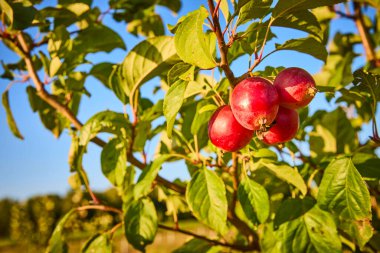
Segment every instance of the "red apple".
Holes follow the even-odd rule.
[[[261,130],[272,123],[276,116],[279,106],[279,97],[276,89],[269,80],[259,77],[250,77],[240,82],[234,89],[231,96],[231,101],[230,101],[232,110],[235,117],[240,124],[246,128],[252,130]]]
[[[305,106],[309,104],[314,97],[317,91],[315,82],[312,76],[306,71],[300,68],[294,67],[285,69],[278,74],[274,81],[274,85],[278,92],[280,100],[280,105],[287,108],[293,109],[297,109]]]
[[[212,116],[209,122],[208,127],[208,134],[211,141],[215,146],[224,150],[232,152],[240,149],[247,145],[253,137],[254,131],[249,130],[240,125],[235,118],[231,110],[230,106],[226,105],[217,109]]]
[[[277,116],[275,120],[270,129],[262,134],[263,139],[261,140],[265,143],[269,145],[277,144],[286,142],[294,138],[298,130],[299,126],[299,116],[297,111],[280,106]]]

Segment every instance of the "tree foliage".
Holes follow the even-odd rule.
[[[12,115],[12,83],[31,81],[26,89],[31,109],[38,114],[43,125],[56,137],[60,137],[63,131],[69,132],[72,140],[69,156],[69,166],[72,173],[71,181],[77,190],[83,185],[94,203],[81,208],[98,209],[120,215],[126,239],[137,249],[145,253],[145,247],[153,242],[158,229],[169,229],[158,215],[151,197],[158,192],[168,208],[166,213],[177,224],[170,230],[193,235],[193,239],[174,252],[211,252],[229,248],[239,251],[287,252],[380,252],[379,239],[380,161],[378,154],[380,142],[375,114],[380,96],[380,57],[376,47],[380,42],[379,2],[375,0],[323,0],[319,1],[299,0],[205,0],[204,5],[178,19],[176,24],[167,25],[159,13],[160,7],[178,14],[182,4],[180,0],[108,0],[108,10],[102,10],[91,0],[58,0],[57,6],[51,6],[49,1],[29,0],[0,0],[1,16],[0,36],[2,43],[21,57],[19,62],[2,61],[1,78],[11,80],[2,97],[10,129],[16,138],[24,138],[15,122],[24,123]],[[333,111],[319,110],[312,114],[306,108],[299,111],[301,126],[295,139],[280,146],[267,146],[254,137],[248,146],[238,152],[223,152],[212,145],[207,136],[207,125],[212,113],[220,106],[229,103],[229,94],[238,82],[250,76],[260,76],[272,80],[282,68],[271,62],[269,56],[281,50],[289,50],[311,56],[310,60],[323,62],[323,68],[314,76],[321,96],[335,106]],[[101,147],[101,168],[104,175],[116,188],[124,203],[117,208],[108,206],[93,193],[82,161],[90,141]],[[89,96],[86,79],[91,76],[99,80],[131,113],[102,111],[87,119],[77,119],[83,96]],[[215,239],[178,229],[178,211],[191,210],[193,216],[216,232]],[[192,178],[186,182],[166,180],[158,175],[163,164],[181,160],[187,165],[180,170],[187,170]],[[111,252],[113,228],[111,232],[93,231],[93,235],[83,246],[82,252],[98,251]],[[56,226],[46,252],[67,252],[63,227],[71,215],[80,211],[79,207],[67,213]],[[127,32],[139,37],[141,41],[132,48],[122,35],[126,31],[116,31],[103,20],[107,16],[126,25]],[[122,62],[92,62],[90,55],[112,52],[117,48],[126,55]],[[333,19],[348,19],[357,29],[357,33],[331,32],[330,26]],[[273,44],[279,29],[300,30],[305,37],[290,39],[281,44]],[[140,90],[143,85],[152,85],[151,79],[161,81],[156,90],[163,90],[166,95],[154,100]],[[249,66],[240,77],[231,65],[242,55],[250,56]],[[146,147],[153,138],[159,139],[152,162],[138,159],[140,153],[146,158]],[[364,124],[372,125],[372,136],[359,140]],[[354,50],[358,44],[364,49],[362,56]],[[107,142],[100,138],[102,132],[111,136]],[[359,67],[352,63],[358,59],[365,64]],[[142,170],[140,177],[135,179],[135,170]],[[256,69],[265,63],[265,70]]]

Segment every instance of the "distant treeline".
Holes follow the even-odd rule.
[[[20,202],[8,199],[0,200],[0,239],[8,239],[15,243],[30,244],[38,246],[43,246],[47,245],[49,239],[56,225],[61,217],[71,209],[77,207],[90,204],[90,198],[85,194],[81,192],[69,192],[66,196],[50,195],[32,197],[26,201]],[[92,210],[78,212],[66,223],[65,228],[69,235],[75,236],[77,234],[101,232],[111,228],[116,224],[120,222],[121,217],[114,213]],[[105,205],[120,208],[122,205],[122,201],[116,190],[112,189],[101,193],[96,193],[97,198]],[[165,219],[166,206],[163,202],[154,201],[161,221]],[[189,213],[181,213],[178,218],[185,219],[192,217]]]

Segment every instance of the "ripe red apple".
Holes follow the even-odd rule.
[[[303,69],[295,67],[285,69],[278,74],[274,81],[274,85],[278,92],[280,100],[280,105],[287,108],[293,109],[297,109],[305,106],[309,104],[314,97],[317,91],[315,82],[312,76],[308,72]]]
[[[286,142],[294,138],[298,130],[299,126],[299,117],[297,111],[280,106],[277,116],[273,124],[270,129],[262,134],[263,139],[261,140],[265,143],[269,145],[277,144]]]
[[[240,82],[234,89],[231,96],[231,107],[236,120],[244,127],[251,130],[261,130],[272,123],[276,116],[279,106],[279,97],[276,89],[269,80],[259,77],[250,77]]]
[[[231,110],[230,106],[226,105],[217,109],[212,116],[209,122],[208,127],[208,134],[211,141],[215,146],[224,150],[232,152],[240,149],[247,145],[253,137],[254,131],[249,130],[240,125],[235,118]]]

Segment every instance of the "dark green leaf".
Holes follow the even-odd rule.
[[[204,240],[199,239],[197,238],[193,238],[180,247],[173,251],[173,253],[191,253],[195,252],[200,253],[205,253],[220,252],[215,250],[217,250],[217,247],[214,247],[210,244]]]
[[[115,134],[120,139],[127,143],[130,141],[131,133],[131,124],[128,120],[124,114],[111,111],[104,111],[96,114],[87,121],[83,126],[80,132],[79,137],[78,143],[77,152],[74,153],[73,162],[71,169],[74,170],[80,170],[82,167],[82,159],[89,141],[93,138],[100,132],[105,132]]]
[[[129,100],[125,93],[124,92],[123,87],[122,89],[123,82],[121,74],[121,69],[120,65],[114,64],[107,62],[103,62],[93,66],[90,72],[90,75],[92,75],[102,82],[107,88],[111,89],[114,93],[120,100],[123,104],[127,104]]]
[[[274,229],[277,230],[281,224],[295,219],[303,215],[311,209],[314,205],[316,201],[312,198],[310,197],[306,197],[303,199],[296,198],[294,199],[288,199],[282,202],[276,214],[273,224]]]
[[[174,45],[174,41],[172,37],[165,36],[161,36],[148,39],[141,42],[129,52],[122,65],[124,81],[123,86],[124,92],[128,95],[136,90],[144,83],[154,77],[160,75],[178,61],[178,59]]]
[[[352,161],[357,169],[363,177],[380,179],[380,159],[375,155],[364,153],[357,153],[353,156]]]
[[[273,231],[270,223],[266,228],[265,228],[261,243],[263,251],[275,253],[276,252],[292,253],[315,252],[332,252],[337,253],[342,252],[342,246],[334,220],[331,214],[320,209],[316,205],[300,217],[282,224],[277,231]]]
[[[116,48],[127,49],[121,37],[114,31],[106,26],[99,24],[95,24],[83,30],[82,30],[74,40],[74,44],[73,47],[76,52],[83,53],[83,52],[90,53],[95,53],[101,51],[110,52]],[[102,38],[100,40],[99,36],[101,34]]]
[[[69,121],[65,118],[53,108],[38,96],[35,88],[31,86],[27,86],[27,91],[30,105],[33,111],[38,113],[42,122],[45,127],[53,133],[55,137],[59,137],[62,132],[64,128],[69,126]]]
[[[326,169],[319,188],[318,197],[318,203],[321,208],[328,210],[334,213],[341,221],[340,227],[347,233],[362,247],[372,237],[372,230],[369,221],[372,217],[371,212],[371,204],[370,195],[366,185],[360,174],[355,167],[351,159],[346,157],[334,159]]]
[[[380,75],[364,71],[360,69],[358,70],[353,73],[354,77],[353,84],[359,87],[362,91],[366,92],[371,95],[373,100],[374,98],[376,101],[380,101]]]
[[[227,228],[226,224],[227,218],[227,202],[225,186],[221,178],[216,175],[214,172],[204,168],[198,170],[191,180],[187,187],[186,194],[187,201],[191,210],[196,218],[212,228],[222,235],[226,232]]]
[[[142,174],[139,177],[138,181],[135,186],[134,189],[134,195],[135,199],[139,199],[139,198],[147,196],[152,190],[152,184],[153,182],[156,178],[160,169],[161,169],[162,164],[170,158],[170,155],[162,155],[157,158],[155,158],[153,162],[143,170]]]
[[[179,0],[159,0],[158,5],[161,5],[166,7],[173,11],[173,12],[178,13],[179,9],[180,11],[181,5],[181,1]]]
[[[145,247],[153,242],[155,236],[157,231],[158,223],[156,209],[152,201],[148,198],[144,198],[133,201],[129,206],[125,213],[124,222],[125,235],[129,243],[130,243],[137,249],[141,251],[145,251]]]
[[[206,125],[210,119],[213,113],[217,108],[214,104],[209,104],[209,102],[207,101],[201,101],[201,102],[197,104],[197,106],[195,116],[191,124],[191,133],[194,135],[198,134],[202,126]]]
[[[179,80],[173,84],[169,89],[164,99],[163,109],[164,115],[166,119],[167,125],[167,133],[169,138],[171,138],[173,128],[177,114],[183,104],[185,91],[188,84],[188,82],[181,80]]]
[[[181,59],[185,62],[199,67],[202,69],[210,69],[215,67],[216,63],[213,57],[213,50],[209,50],[216,47],[216,38],[214,32],[209,35],[213,38],[209,40],[206,39],[206,35],[203,31],[203,23],[209,14],[207,10],[202,6],[201,8],[188,14],[184,20],[179,24],[174,37],[176,50]]]
[[[16,2],[11,4],[11,8],[13,9],[13,22],[11,28],[13,30],[23,30],[31,26],[37,11],[32,5],[28,5],[27,3]]]
[[[319,23],[317,19],[314,15],[314,14],[309,11],[301,11],[297,12],[294,12],[289,15],[277,18],[276,18],[272,24],[272,26],[275,26],[291,28],[303,31],[314,35],[320,38],[321,28]]]
[[[49,241],[49,243],[45,253],[64,253],[68,252],[68,247],[65,241],[64,240],[63,233],[63,229],[66,222],[74,212],[75,210],[73,209],[63,216],[56,226]]]
[[[277,51],[282,50],[288,50],[299,51],[297,52],[308,54],[316,58],[325,62],[326,62],[327,56],[327,51],[325,47],[322,43],[311,37],[307,37],[309,38],[294,39],[286,41],[283,45],[276,44],[276,49]]]
[[[123,183],[124,177],[126,170],[127,164],[127,147],[126,149],[125,144],[122,140],[116,138],[109,141],[104,147],[101,153],[101,167],[103,173],[113,185],[117,186],[121,186]]]
[[[322,156],[324,154],[334,154],[349,153],[354,150],[357,145],[357,139],[354,128],[352,127],[351,123],[347,118],[346,114],[341,108],[337,108],[337,109],[322,116],[321,119],[314,124],[315,126],[314,130],[310,134],[310,143],[311,155],[314,157]]]
[[[112,253],[112,249],[111,236],[108,232],[103,234],[97,234],[90,238],[84,245],[81,251],[83,253]]]
[[[251,20],[252,19],[263,19],[269,12],[271,4],[272,4],[272,0],[252,0],[250,1],[246,1],[246,2],[239,10],[239,17],[237,23],[238,25],[243,24]],[[239,1],[239,5],[240,3],[242,1]]]
[[[276,18],[277,17],[285,16],[285,15],[299,11],[304,10],[311,9],[323,6],[331,6],[338,3],[345,2],[345,0],[320,0],[316,1],[312,0],[279,0],[277,4],[275,6],[272,12],[272,16]]]
[[[7,122],[10,129],[14,135],[16,137],[23,140],[24,138],[20,132],[18,128],[14,118],[10,107],[9,98],[9,91],[7,90],[3,93],[2,98],[2,104],[4,107],[7,117]]]
[[[267,193],[264,187],[252,180],[245,176],[241,181],[238,188],[238,198],[245,213],[248,218],[255,224],[259,221],[261,223],[265,223],[269,215],[270,207],[269,198]]]
[[[293,168],[286,164],[278,163],[273,162],[273,161],[266,159],[260,159],[259,161],[255,163],[255,169],[263,167],[267,169],[273,174],[277,177],[291,184],[300,190],[304,196],[307,192],[307,187],[302,177],[297,170]]]

